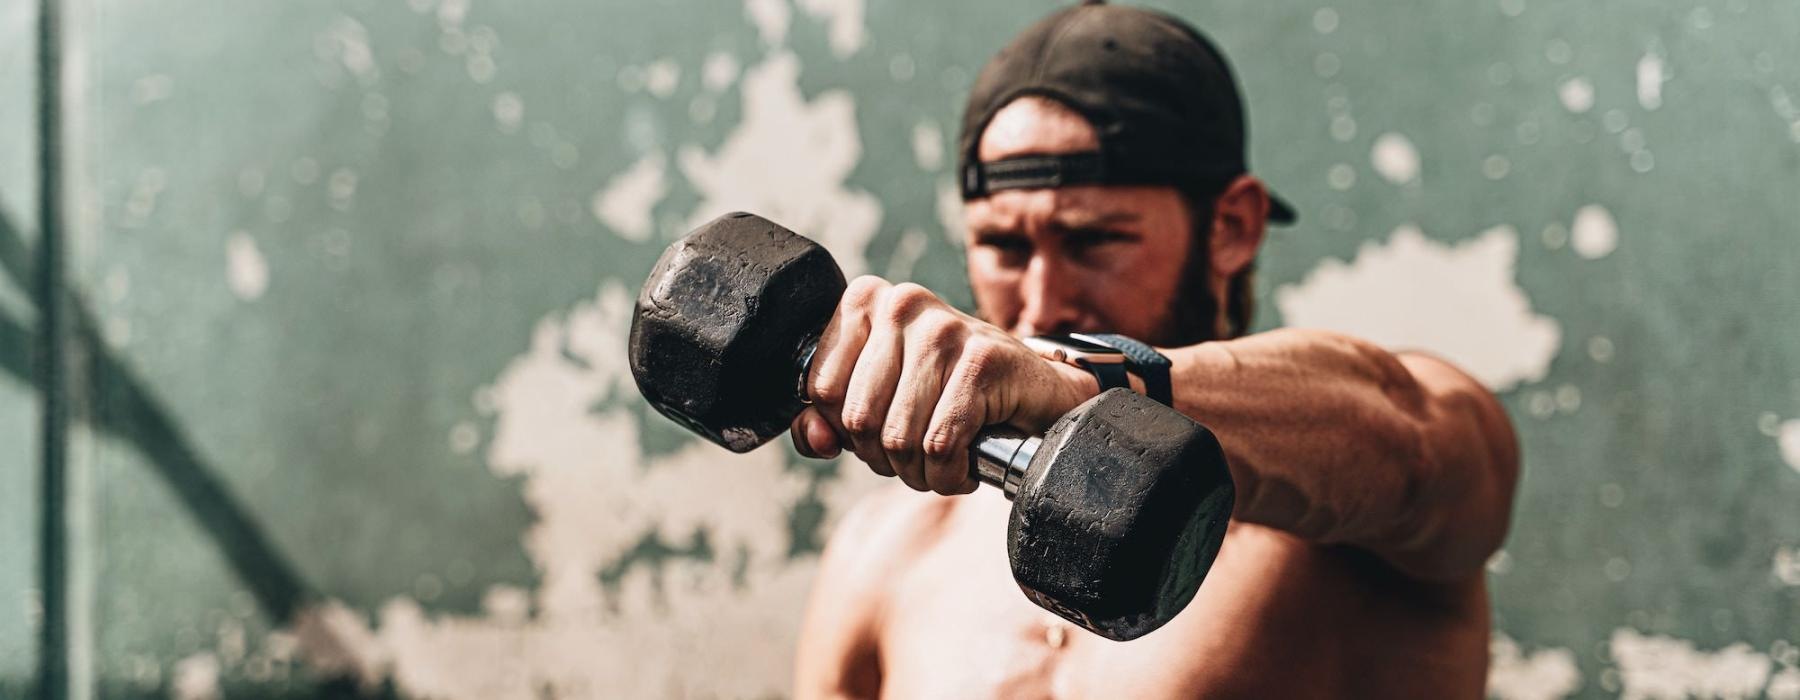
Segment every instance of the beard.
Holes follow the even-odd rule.
[[[1153,338],[1141,339],[1150,344],[1161,347],[1184,347],[1218,339],[1219,300],[1212,291],[1210,281],[1210,226],[1195,224],[1193,230],[1190,247],[1175,294]],[[1197,209],[1190,206],[1190,213]]]

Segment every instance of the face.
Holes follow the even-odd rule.
[[[1267,195],[1247,174],[1231,184],[1217,202],[1210,223],[1215,233],[1197,242],[1188,205],[1174,187],[1092,185],[1000,191],[965,203],[968,272],[978,312],[984,319],[1021,336],[1074,332],[1113,332],[1161,345],[1181,344],[1223,335],[1220,310],[1230,276],[1249,265],[1260,242]],[[981,136],[977,159],[989,161],[1018,156],[1097,151],[1097,133],[1083,117],[1059,103],[1042,98],[1024,96],[998,111]],[[1253,227],[1245,226],[1239,211],[1260,201]],[[1239,235],[1251,227],[1254,237]]]

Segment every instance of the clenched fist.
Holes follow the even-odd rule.
[[[1031,434],[1044,431],[1059,417],[1099,391],[1093,377],[1079,368],[1047,360],[1002,330],[951,307],[926,288],[913,283],[891,284],[873,275],[852,279],[817,347],[807,379],[807,392],[813,404],[796,417],[790,429],[797,449],[807,456],[832,457],[847,447],[879,474],[898,477],[912,489],[949,495],[973,492],[977,483],[970,471],[969,448],[980,428],[1005,423]]]

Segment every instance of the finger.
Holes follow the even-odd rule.
[[[846,289],[835,313],[820,337],[807,380],[807,392],[815,402],[834,410],[844,403],[855,364],[867,342],[872,312],[881,292],[889,285],[876,277],[864,276],[853,280]]]
[[[829,459],[835,458],[841,452],[841,442],[838,435],[816,407],[809,407],[796,418],[796,425],[799,431],[797,439],[807,444],[814,457]]]
[[[946,379],[960,353],[963,327],[952,319],[921,319],[908,331],[905,351],[906,357],[883,439],[897,471],[919,470],[932,490],[945,496],[966,492],[964,482],[969,480],[966,460],[958,467],[953,459],[930,459],[924,451],[924,439],[933,413],[943,393]]]
[[[959,493],[971,493],[978,485],[971,474],[970,447],[982,427],[987,409],[986,398],[981,386],[982,363],[970,357],[969,351],[959,358],[945,383],[943,392],[934,408],[922,442],[928,468],[935,471],[932,478],[959,483]]]
[[[856,455],[856,448],[847,431],[841,422],[837,407],[822,407],[819,403],[811,407],[823,426],[823,430],[831,435],[833,443],[834,455],[846,449]],[[881,476],[888,477],[896,476],[891,470],[885,469],[885,462],[881,465],[871,464],[872,471]]]
[[[922,474],[916,468],[911,472],[900,472],[891,461],[883,445],[882,435],[901,369],[902,343],[894,325],[878,324],[872,328],[866,345],[857,359],[840,417],[856,454],[878,473],[897,476],[910,487],[922,491],[928,488]]]
[[[804,457],[813,458],[818,458],[819,454],[813,451],[805,437],[808,424],[806,413],[813,410],[809,407],[796,415],[790,426],[789,434],[796,452]]]

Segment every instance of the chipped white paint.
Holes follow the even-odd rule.
[[[522,99],[515,93],[508,91],[496,95],[493,102],[492,111],[499,129],[504,133],[514,133],[519,129],[524,117],[524,105]]]
[[[365,689],[372,689],[388,674],[391,666],[389,652],[370,630],[366,619],[358,612],[337,601],[327,601],[299,611],[292,627],[295,648],[314,672],[323,676],[353,678]]]
[[[1774,579],[1784,585],[1789,586],[1800,586],[1800,547],[1777,547],[1774,552],[1771,572]]]
[[[1712,652],[1699,651],[1691,641],[1658,635],[1644,635],[1631,628],[1619,628],[1613,632],[1610,641],[1611,655],[1617,664],[1621,688],[1620,697],[1626,700],[1676,700],[1691,697],[1726,698],[1755,698],[1762,690],[1771,673],[1771,660],[1742,642]]]
[[[1371,162],[1375,170],[1385,179],[1394,184],[1404,184],[1415,180],[1419,175],[1421,163],[1419,154],[1413,143],[1406,137],[1398,133],[1388,132],[1377,137],[1372,147]]]
[[[744,0],[745,11],[754,27],[765,44],[772,47],[784,44],[791,19],[792,11],[787,0]]]
[[[1610,362],[1615,353],[1615,347],[1612,341],[1607,336],[1593,336],[1589,341],[1587,348],[1589,357],[1596,362],[1603,363]]]
[[[1766,696],[1769,700],[1800,700],[1800,669],[1792,666],[1787,666],[1773,676],[1764,691]]]
[[[628,240],[639,242],[647,241],[653,232],[653,208],[667,195],[668,187],[665,176],[667,158],[661,153],[653,152],[644,156],[624,172],[616,176],[594,195],[590,206],[594,216],[619,236]]]
[[[937,171],[943,165],[945,145],[942,130],[936,123],[929,120],[922,120],[915,124],[912,135],[912,147],[916,164],[925,171]]]
[[[354,171],[346,167],[342,167],[333,171],[327,179],[327,192],[330,206],[339,211],[348,211],[354,198],[358,182],[358,176]]]
[[[170,687],[170,694],[178,700],[216,700],[221,697],[219,682],[221,667],[219,659],[212,652],[199,652],[179,660],[174,666]]]
[[[680,65],[674,59],[664,58],[652,63],[644,69],[644,77],[645,85],[651,94],[658,98],[666,98],[673,94],[679,85],[681,76]]]
[[[1510,171],[1511,165],[1510,160],[1503,156],[1496,154],[1484,158],[1481,168],[1483,176],[1491,180],[1499,180],[1505,178]]]
[[[676,163],[703,199],[688,218],[690,227],[733,210],[753,211],[817,241],[833,252],[849,277],[861,274],[865,246],[877,231],[883,213],[878,200],[866,191],[848,189],[843,182],[862,156],[852,95],[844,90],[827,90],[808,103],[798,87],[799,59],[791,52],[779,51],[745,72],[741,82],[743,120],[711,155],[696,146],[682,146]]]
[[[368,682],[386,675],[404,696],[504,700],[538,698],[546,691],[558,697],[757,697],[786,695],[799,617],[816,559],[788,560],[787,507],[807,493],[807,480],[785,466],[784,452],[771,448],[735,457],[699,440],[667,456],[643,460],[634,410],[608,401],[635,394],[622,353],[633,299],[621,284],[609,281],[595,299],[543,319],[534,330],[528,351],[509,364],[486,394],[496,415],[486,460],[497,478],[518,480],[536,519],[521,541],[539,574],[539,587],[528,591],[498,586],[487,592],[480,616],[434,615],[412,598],[397,597],[382,606],[375,628],[335,603],[308,616],[314,633],[299,640],[309,659]],[[703,532],[715,555],[713,561],[670,561],[659,575],[647,567],[633,568],[614,588],[602,587],[598,574],[650,533],[676,544]],[[840,476],[821,488],[829,516],[841,515],[849,503],[880,482],[848,458],[839,462]],[[707,673],[692,673],[695,659],[704,659]]]
[[[474,423],[467,421],[460,421],[452,427],[448,437],[450,447],[453,453],[460,455],[471,454],[479,444],[480,438],[478,430]]]
[[[1332,8],[1327,7],[1316,10],[1313,15],[1312,22],[1315,31],[1322,35],[1333,33],[1339,26],[1340,18],[1338,12]]]
[[[1666,79],[1662,57],[1656,53],[1650,52],[1641,57],[1636,67],[1636,92],[1638,101],[1641,107],[1647,110],[1656,110],[1662,105],[1662,86]]]
[[[1327,180],[1330,187],[1334,190],[1342,191],[1347,190],[1355,184],[1356,174],[1354,167],[1347,163],[1338,163],[1328,168]]]
[[[1559,98],[1565,108],[1571,112],[1578,114],[1585,113],[1592,108],[1594,101],[1594,89],[1591,82],[1583,77],[1576,77],[1563,81],[1558,90]]]
[[[1453,361],[1492,389],[1505,390],[1518,384],[1543,379],[1560,344],[1561,330],[1556,320],[1534,313],[1526,293],[1515,284],[1515,269],[1519,244],[1517,231],[1507,226],[1492,228],[1467,241],[1452,246],[1427,239],[1419,229],[1410,225],[1397,228],[1388,241],[1364,243],[1353,262],[1324,261],[1297,284],[1280,287],[1274,298],[1287,326],[1331,329],[1351,333],[1392,348],[1430,351]]]
[[[1795,471],[1800,472],[1800,419],[1794,419],[1783,422],[1780,426],[1777,440],[1780,456]]]
[[[722,91],[728,88],[738,77],[740,70],[739,64],[735,56],[727,52],[717,51],[708,55],[702,66],[702,81],[705,88],[712,91]]]
[[[1565,648],[1544,648],[1527,655],[1514,640],[1503,633],[1495,632],[1490,643],[1491,660],[1486,692],[1488,696],[1502,700],[1559,700],[1576,692],[1581,686],[1581,675],[1572,651]]]
[[[866,41],[864,22],[864,0],[797,0],[797,4],[810,15],[826,22],[828,41],[834,56],[840,59],[847,58],[862,48]]]
[[[367,28],[352,17],[341,15],[331,23],[330,27],[315,38],[315,48],[318,55],[327,60],[333,60],[354,77],[365,87],[372,85],[379,79],[379,71],[369,44]]]
[[[1613,252],[1618,242],[1618,232],[1617,225],[1613,217],[1605,207],[1598,205],[1586,205],[1577,210],[1570,228],[1571,246],[1576,253],[1586,259],[1599,259]]]
[[[266,292],[269,280],[268,266],[255,241],[246,232],[239,230],[228,235],[226,243],[227,283],[233,294],[243,301],[252,301],[259,298]]]

